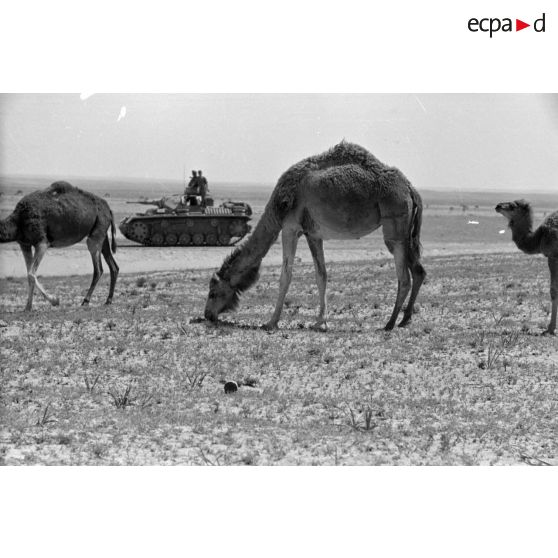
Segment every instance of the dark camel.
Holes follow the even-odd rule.
[[[0,222],[0,242],[15,241],[19,243],[26,263],[29,289],[26,310],[31,310],[35,286],[53,306],[59,305],[59,299],[47,293],[37,278],[37,270],[48,248],[68,247],[77,243],[87,237],[87,245],[93,261],[93,276],[91,284],[82,304],[87,305],[97,284],[103,273],[101,258],[101,252],[110,268],[111,281],[109,294],[105,304],[111,304],[119,270],[112,253],[116,251],[115,228],[112,212],[106,201],[88,192],[79,189],[66,182],[58,181],[47,188],[27,195],[18,202],[13,213],[6,219]],[[108,232],[111,227],[112,243],[109,242]]]
[[[548,258],[548,264],[550,272],[550,293],[552,304],[551,319],[545,334],[555,335],[558,309],[558,211],[554,212],[545,218],[543,223],[533,232],[533,214],[530,204],[524,200],[518,200],[513,202],[501,203],[496,206],[495,210],[506,218],[512,231],[512,238],[519,249],[528,254],[542,254]]]
[[[356,239],[366,235],[382,226],[385,243],[395,260],[398,282],[398,289],[394,310],[384,329],[391,331],[410,290],[410,297],[399,326],[405,326],[411,319],[415,301],[426,274],[420,260],[420,231],[422,219],[422,202],[419,194],[399,170],[385,165],[365,149],[355,144],[342,142],[325,153],[305,159],[291,167],[280,177],[262,216],[252,235],[224,261],[219,271],[212,276],[205,312],[206,319],[216,321],[219,313],[237,308],[240,294],[257,281],[262,260],[282,230],[283,262],[277,304],[270,320],[264,325],[265,329],[276,329],[291,279],[298,238],[305,234],[314,262],[321,306],[315,328],[325,330],[327,326],[326,286],[327,278],[323,248],[323,239]]]

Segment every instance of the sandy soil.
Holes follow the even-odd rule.
[[[243,295],[239,309],[215,327],[200,319],[207,295],[206,271],[152,273],[143,283],[133,274],[122,274],[113,306],[102,305],[107,287],[107,278],[89,307],[79,306],[87,280],[83,277],[45,278],[45,287],[60,296],[61,306],[53,308],[39,296],[32,314],[21,311],[27,288],[26,279],[0,280],[0,464],[13,465],[419,465],[558,464],[557,361],[556,339],[539,335],[549,320],[548,272],[543,258],[515,252],[511,254],[425,257],[429,278],[419,294],[417,311],[409,327],[386,332],[381,328],[390,314],[396,287],[392,262],[331,263],[329,267],[329,332],[311,330],[318,303],[312,263],[297,265],[278,331],[266,332],[259,326],[270,316],[276,299],[280,267],[264,266],[260,281]],[[235,393],[225,394],[223,383],[233,380],[241,385]]]

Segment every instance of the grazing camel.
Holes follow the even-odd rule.
[[[116,250],[115,227],[112,212],[106,201],[90,193],[79,189],[62,180],[43,190],[34,192],[22,198],[17,204],[13,213],[6,219],[0,222],[0,242],[18,241],[26,262],[29,291],[25,311],[31,310],[35,286],[53,306],[59,305],[59,299],[47,293],[37,278],[37,270],[46,252],[49,247],[66,247],[78,243],[87,236],[87,245],[93,261],[93,279],[82,305],[87,305],[103,271],[101,260],[102,253],[110,269],[111,280],[110,289],[106,304],[111,304],[119,269],[112,255]],[[109,225],[112,233],[112,252],[108,237]]]
[[[307,158],[289,168],[280,178],[252,235],[225,259],[220,269],[211,279],[205,314],[207,320],[216,321],[221,312],[237,309],[240,294],[258,280],[261,261],[282,230],[283,261],[276,307],[271,319],[262,327],[269,330],[277,327],[291,278],[298,238],[305,234],[313,258],[319,294],[319,315],[313,328],[327,330],[326,284],[327,278],[323,248],[323,239],[358,239],[382,226],[385,244],[394,257],[398,281],[398,289],[394,309],[384,330],[392,330],[409,290],[410,298],[399,326],[405,326],[411,319],[415,301],[426,274],[420,260],[420,232],[422,217],[422,202],[419,194],[398,169],[386,166],[364,148],[344,141],[324,153]]]
[[[523,199],[511,202],[497,204],[495,210],[506,218],[512,231],[512,238],[519,249],[528,254],[542,254],[548,258],[548,264],[550,272],[550,293],[552,304],[551,319],[547,329],[543,334],[555,335],[558,307],[558,211],[554,212],[545,218],[542,224],[533,232],[533,213],[530,204]]]

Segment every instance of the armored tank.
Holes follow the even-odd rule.
[[[120,222],[119,229],[126,238],[147,246],[232,246],[250,232],[251,228],[248,222],[251,218],[252,210],[248,203],[240,202],[227,202],[215,207],[213,199],[210,195],[205,197],[205,204],[202,204],[199,196],[184,195],[163,197],[157,200],[140,200],[132,203],[155,206],[145,212],[131,215]]]

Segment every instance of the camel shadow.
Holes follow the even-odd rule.
[[[234,329],[253,330],[257,330],[262,329],[261,326],[250,324],[238,323],[233,321],[227,320],[218,320],[214,322],[210,321],[203,317],[194,317],[189,320],[189,324],[204,324],[209,329]]]
[[[256,324],[244,323],[220,319],[215,322],[211,322],[202,317],[196,317],[189,320],[189,324],[205,324],[207,328],[216,329],[223,329],[257,331],[263,331],[271,335],[272,334],[288,332],[310,332],[323,334],[338,335],[360,333],[365,331],[359,328],[348,328],[339,327],[329,328],[326,330],[299,322],[281,325],[281,327],[269,330],[263,324]],[[390,335],[394,331],[387,331],[382,327],[374,328],[371,332],[378,334]]]

